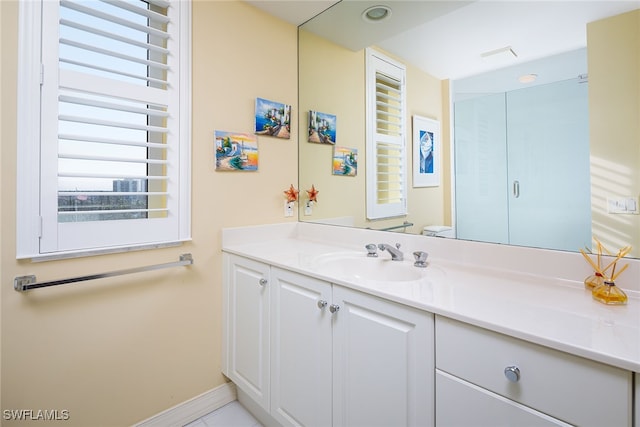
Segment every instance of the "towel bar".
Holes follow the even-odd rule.
[[[192,265],[194,262],[191,254],[188,253],[180,255],[179,261],[167,263],[127,269],[105,273],[89,275],[38,283],[35,275],[20,276],[14,278],[14,289],[19,292],[23,292],[34,289],[65,284],[117,276],[167,268]]]
[[[414,225],[413,223],[406,221],[405,221],[400,225],[392,226],[384,228],[379,229],[379,231],[389,231],[402,228],[406,230],[407,227],[410,227]]]

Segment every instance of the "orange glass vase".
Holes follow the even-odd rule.
[[[601,285],[604,283],[604,279],[601,273],[596,272],[596,273],[587,277],[584,281],[584,285],[586,290],[592,290]]]
[[[611,281],[603,281],[603,283],[593,289],[592,294],[594,299],[602,303],[609,305],[622,305],[626,304],[627,300],[627,295]]]

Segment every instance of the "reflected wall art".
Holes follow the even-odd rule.
[[[308,138],[308,142],[327,144],[336,144],[336,124],[337,120],[335,115],[313,111],[309,111]]]
[[[357,162],[358,150],[354,148],[335,146],[334,148],[332,169],[334,175],[351,176],[357,176]]]

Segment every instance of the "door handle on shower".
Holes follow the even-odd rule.
[[[520,195],[520,185],[518,180],[515,180],[513,183],[513,194],[515,198],[518,198]]]

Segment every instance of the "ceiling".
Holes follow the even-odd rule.
[[[297,26],[302,24],[338,2],[335,0],[244,0],[244,2],[252,5],[270,14]]]
[[[586,46],[586,23],[617,14],[640,8],[640,0],[532,0],[478,0],[474,1],[448,0],[346,0],[339,2],[328,0],[245,0],[250,4],[295,25],[305,24],[304,28],[353,50],[358,50],[374,44],[439,78],[458,79],[491,70],[519,64]],[[371,5],[388,5],[393,10],[389,20],[373,24],[365,22],[360,14]],[[327,8],[326,12],[307,22]]]

